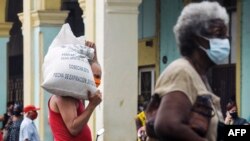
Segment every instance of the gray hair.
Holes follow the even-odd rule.
[[[182,11],[173,30],[174,30],[175,36],[178,46],[181,46],[183,38],[185,38],[191,34],[187,32],[192,32],[192,34],[201,34],[201,28],[206,28],[207,24],[208,22],[212,20],[219,19],[223,21],[226,26],[228,25],[229,19],[228,15],[225,8],[219,5],[219,3],[215,2],[211,2],[203,1],[205,2],[197,3],[192,3],[186,6]]]

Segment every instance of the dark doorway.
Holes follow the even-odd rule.
[[[61,3],[61,10],[68,10],[69,12],[69,14],[66,20],[65,19],[65,23],[69,23],[70,27],[71,27],[72,31],[76,37],[78,37],[84,35],[84,28],[83,17],[82,19],[83,12],[79,5],[78,0],[62,0]]]
[[[13,23],[12,27],[10,31],[10,37],[7,47],[8,45],[8,92],[7,101],[11,101],[18,102],[22,103],[23,101],[23,40],[22,29],[21,31],[22,24],[17,14],[23,12],[23,0],[17,0],[19,1],[13,0],[7,0],[6,3],[6,20],[7,22],[11,22]]]
[[[234,64],[229,64],[227,65],[222,65],[214,67],[211,71],[212,78],[211,82],[211,86],[213,90],[213,92],[221,98],[221,106],[224,117],[226,113],[226,107],[227,103],[231,100],[235,100],[236,86],[236,65]]]

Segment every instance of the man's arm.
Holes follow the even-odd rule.
[[[97,93],[89,98],[89,104],[86,108],[84,112],[79,116],[77,116],[77,105],[78,101],[76,99],[69,97],[65,97],[57,96],[57,106],[65,124],[71,135],[75,136],[79,134],[84,126],[86,125],[91,115],[95,108],[101,101],[101,95],[100,91],[97,91]]]
[[[32,139],[30,138],[32,133],[31,128],[26,125],[23,129],[22,132],[20,131],[21,132],[20,135],[22,133],[23,138],[21,138],[25,140],[23,141],[29,141]]]

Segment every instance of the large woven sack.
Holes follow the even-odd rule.
[[[78,37],[80,38],[75,37],[70,28],[69,24],[64,24],[60,31],[51,44],[46,55],[44,59],[43,68],[43,76],[44,82],[43,80],[42,86],[45,90],[52,94],[63,96],[68,96],[73,97],[79,99],[88,99],[87,95],[88,91],[93,94],[97,91],[92,72],[88,59],[93,59],[94,55],[94,49],[85,46],[85,41],[84,37]]]

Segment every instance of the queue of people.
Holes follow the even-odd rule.
[[[11,101],[7,103],[7,106],[6,113],[4,113],[4,114],[0,116],[0,121],[2,121],[1,133],[1,137],[0,140],[3,139],[1,140],[6,140],[7,138],[7,134],[8,126],[9,124],[7,123],[11,123],[10,120],[13,114],[14,102]]]
[[[39,108],[37,108],[33,105],[30,105],[23,107],[21,103],[8,102],[7,105],[7,111],[0,119],[3,123],[3,125],[1,129],[1,136],[0,141],[39,141],[40,139],[38,134],[37,129],[33,121],[36,119],[38,114],[37,114],[36,110],[39,110]]]
[[[15,141],[19,140],[19,136],[20,126],[22,122],[23,118],[22,114],[23,106],[20,104],[16,104],[14,105],[13,114],[11,118],[10,116],[9,122],[9,126],[6,126],[7,136],[7,141]]]

